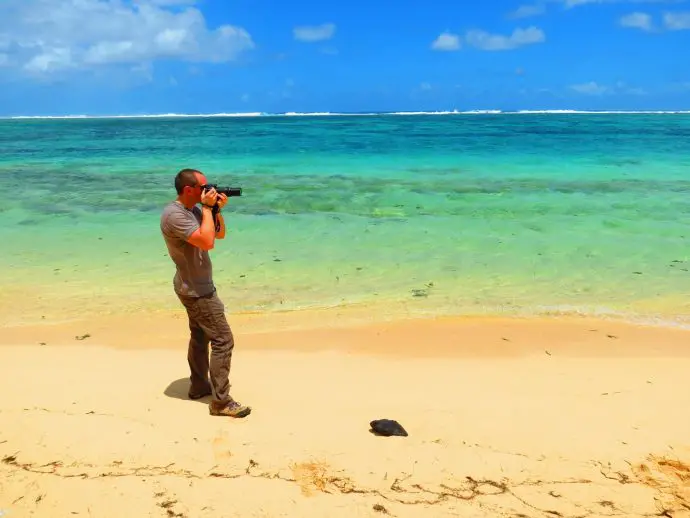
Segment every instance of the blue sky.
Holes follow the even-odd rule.
[[[352,0],[345,2],[254,0],[0,0],[0,115],[26,115],[265,112],[515,109],[649,110],[690,109],[690,0],[489,0],[482,2],[447,0]]]

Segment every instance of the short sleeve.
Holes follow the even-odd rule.
[[[177,238],[182,239],[186,241],[192,233],[198,229],[200,225],[197,219],[193,213],[186,211],[172,211],[167,214],[163,224],[163,231],[168,235]]]

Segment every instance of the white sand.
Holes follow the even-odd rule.
[[[581,321],[448,319],[320,328],[316,319],[283,333],[278,325],[250,318],[234,319],[237,342],[232,371],[233,395],[254,409],[243,421],[209,416],[206,401],[187,401],[186,322],[162,316],[84,323],[2,330],[0,358],[0,509],[7,517],[128,516],[212,517],[291,516],[353,517],[358,516],[472,517],[617,516],[690,516],[690,393],[684,380],[690,371],[690,332]],[[378,437],[369,433],[369,420],[395,418],[410,432],[408,437]],[[83,340],[73,339],[81,328],[93,335]],[[132,342],[145,331],[146,344]]]

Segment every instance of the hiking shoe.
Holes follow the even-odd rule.
[[[209,413],[214,416],[225,416],[239,418],[245,417],[251,413],[251,408],[241,404],[233,400],[220,407],[212,401],[209,405]]]

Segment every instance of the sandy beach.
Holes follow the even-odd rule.
[[[0,500],[0,518],[365,518],[600,518],[690,518],[690,368],[690,154],[690,70],[679,51],[690,39],[690,8],[663,0],[579,0],[512,2],[398,2],[255,2],[174,0],[0,0],[0,192],[7,194],[0,209]],[[216,287],[234,335],[229,395],[253,410],[244,420],[210,415],[211,397],[189,399],[188,317],[177,294],[207,295]],[[204,192],[210,185],[228,196],[213,244]],[[219,324],[216,298],[187,307],[202,321]],[[398,437],[372,433],[370,422],[395,419],[408,433]],[[195,218],[181,206],[199,208],[201,232],[192,238]]]
[[[455,516],[480,517],[689,516],[690,512],[690,420],[685,417],[690,397],[682,381],[690,367],[689,331],[580,319],[439,318],[366,321],[331,312],[228,316],[237,338],[231,380],[235,397],[254,408],[249,418],[238,420],[209,416],[206,402],[187,400],[186,321],[178,314],[143,315],[3,328],[0,339],[0,506],[3,516],[100,516],[241,517],[258,516]],[[369,432],[369,421],[382,418],[397,419],[409,433],[409,437],[380,437]]]

